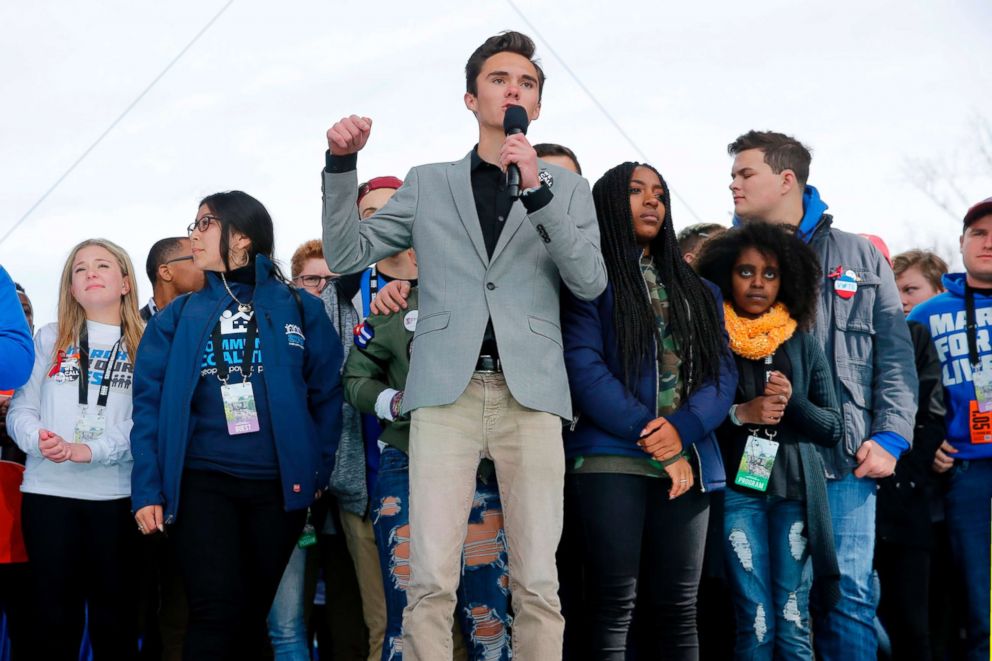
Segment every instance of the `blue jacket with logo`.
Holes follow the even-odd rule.
[[[613,318],[614,294],[609,284],[605,292],[592,301],[579,300],[563,287],[561,291],[564,355],[576,418],[572,428],[564,433],[566,456],[616,455],[643,458],[648,457],[637,444],[642,429],[655,418],[658,387],[657,360],[650,355],[642,368],[636,393],[630,392],[624,384],[623,371]],[[725,486],[726,476],[719,447],[714,432],[726,417],[734,399],[738,378],[736,366],[728,345],[721,360],[719,379],[699,385],[667,419],[678,431],[685,450],[693,449],[699,462],[703,490],[721,489]],[[718,312],[720,329],[724,329],[722,296],[716,287],[705,281],[712,291]],[[725,329],[722,334],[724,346],[729,344]]]
[[[254,300],[260,341],[264,354],[264,376],[286,510],[297,510],[310,506],[316,491],[327,487],[340,434],[343,396],[340,377],[342,345],[319,299],[303,292],[296,298],[287,285],[275,279],[272,264],[264,255],[257,255]],[[165,523],[172,523],[178,510],[181,480],[190,432],[189,421],[190,405],[200,373],[201,361],[211,332],[230,299],[219,276],[208,271],[204,290],[179,298],[151,319],[138,349],[133,382],[133,426],[130,438],[134,460],[132,475],[132,506],[135,511],[147,505],[164,505]]]
[[[976,399],[968,348],[965,296],[966,275],[962,273],[944,275],[943,282],[946,291],[916,306],[907,318],[925,325],[929,331],[942,368],[941,378],[944,392],[946,440],[959,451],[953,458],[963,460],[992,459],[992,443],[972,443],[969,417],[971,402]],[[985,293],[975,292],[976,321],[976,345],[983,370],[992,370],[992,297]]]

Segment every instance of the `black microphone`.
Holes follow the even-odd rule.
[[[506,108],[503,123],[505,134],[507,136],[518,134],[526,134],[529,122],[529,118],[525,109],[518,105],[511,105]],[[520,172],[517,164],[511,164],[507,166],[506,177],[506,181],[508,193],[512,199],[516,199],[520,197]]]

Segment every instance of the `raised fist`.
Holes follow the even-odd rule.
[[[368,141],[372,124],[371,118],[352,115],[342,119],[334,124],[327,132],[328,147],[332,155],[343,156],[356,153],[362,149]]]

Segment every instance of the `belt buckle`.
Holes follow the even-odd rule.
[[[501,363],[498,357],[494,357],[489,355],[480,355],[477,361],[476,370],[474,371],[489,374],[501,373],[502,371]]]

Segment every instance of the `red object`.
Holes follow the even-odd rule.
[[[392,176],[383,176],[374,178],[363,184],[359,188],[358,196],[356,204],[360,204],[361,200],[370,192],[382,188],[399,189],[403,184],[402,180]]]
[[[299,484],[294,484],[292,488],[293,492],[296,493],[300,493],[301,491],[301,485]]]
[[[862,233],[860,235],[874,245],[882,254],[890,266],[892,265],[889,248],[882,238],[875,235]]]
[[[24,542],[21,524],[21,511],[22,495],[20,490],[24,469],[23,465],[10,461],[0,461],[0,563],[20,563],[28,561],[28,557]]]
[[[964,226],[966,227],[975,221],[984,216],[992,213],[992,196],[977,203],[970,208],[965,215],[963,221]]]

